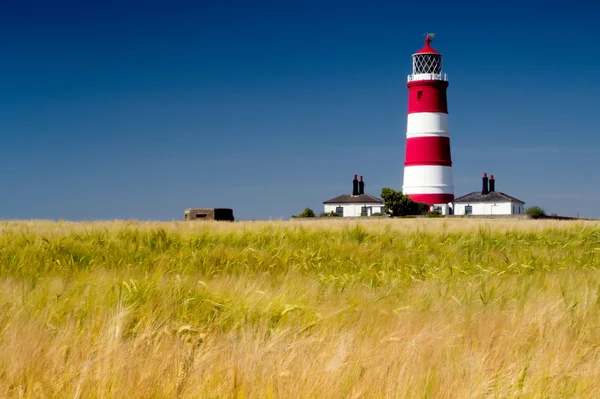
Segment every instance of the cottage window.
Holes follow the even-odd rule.
[[[368,209],[366,206],[362,206],[361,209],[361,216],[369,216]]]
[[[343,207],[336,207],[336,213],[339,215],[337,216],[342,216],[343,218]]]
[[[468,205],[466,206],[465,207],[465,214],[467,215],[472,214],[472,206]]]

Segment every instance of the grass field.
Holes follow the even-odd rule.
[[[338,220],[313,222],[165,223],[119,222],[77,223],[30,221],[0,223],[0,397],[137,398],[185,397],[190,398],[471,398],[549,398],[600,397],[600,226],[599,222],[409,219],[358,222]]]

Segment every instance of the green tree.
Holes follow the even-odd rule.
[[[429,206],[426,204],[416,202],[412,200],[407,196],[403,195],[401,191],[396,191],[390,188],[382,188],[381,196],[384,201],[384,205],[388,212],[393,216],[422,215],[427,214]]]
[[[309,208],[305,208],[303,212],[298,215],[298,217],[306,218],[309,217],[315,217],[315,214],[313,210]]]
[[[384,201],[384,206],[386,210],[390,215],[395,216],[399,216],[401,213],[402,204],[401,206],[401,200],[403,196],[401,192],[397,192],[390,188],[383,188],[381,192],[381,196]]]
[[[546,215],[544,210],[540,207],[538,206],[533,206],[528,208],[523,212],[527,215],[536,216],[544,216]]]

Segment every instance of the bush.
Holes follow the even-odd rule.
[[[433,210],[433,211],[427,213],[426,216],[429,217],[441,217],[442,215],[442,213],[441,212],[437,210]]]
[[[320,217],[340,217],[340,215],[334,211],[332,211],[328,213],[323,212],[318,216]]]
[[[427,215],[429,212],[429,205],[424,203],[418,203],[413,201],[414,204],[418,204],[418,214],[423,215]],[[437,211],[433,211],[436,212],[437,212],[441,215],[442,214]]]
[[[544,216],[546,215],[544,210],[540,207],[538,206],[533,206],[528,208],[523,212],[527,215],[536,216]]]
[[[370,216],[384,216],[384,214],[379,212],[375,212],[377,213],[374,213]]]

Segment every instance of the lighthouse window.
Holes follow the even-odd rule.
[[[420,100],[422,99],[422,96],[423,92],[422,91],[418,91],[417,94],[417,99]]]
[[[441,55],[437,54],[418,54],[414,56],[413,69],[413,73],[419,74],[424,73],[434,73],[438,74],[441,73]]]

